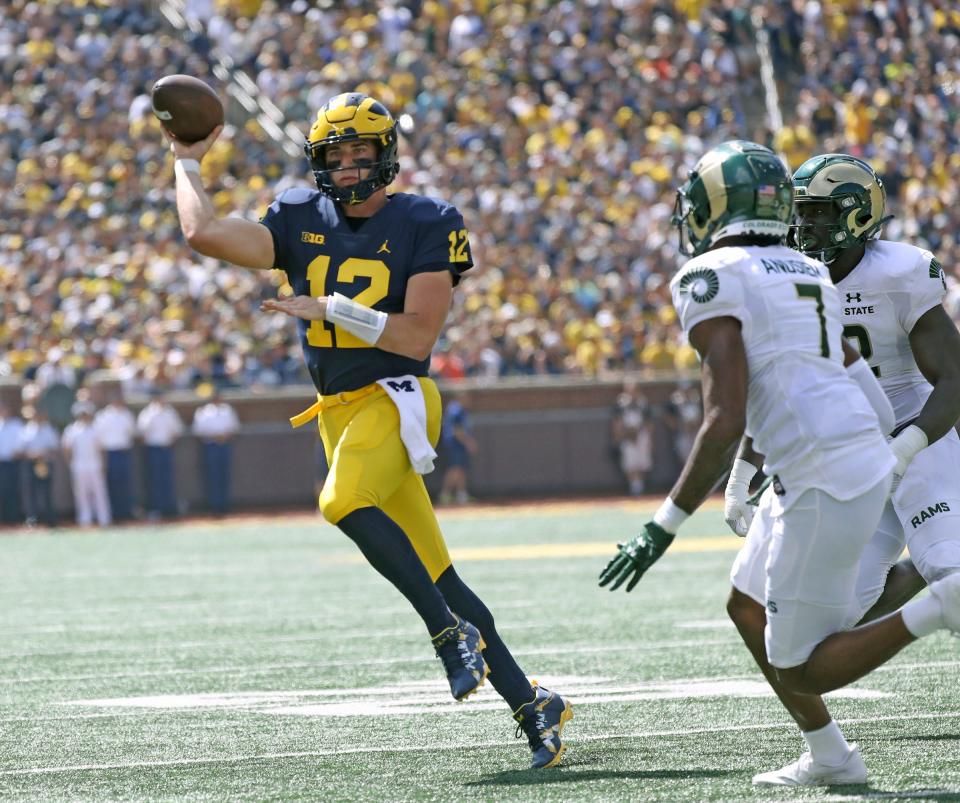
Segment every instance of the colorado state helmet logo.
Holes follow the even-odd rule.
[[[719,289],[719,280],[715,271],[708,268],[700,268],[689,272],[680,280],[680,292],[689,292],[695,302],[704,303],[714,299]]]

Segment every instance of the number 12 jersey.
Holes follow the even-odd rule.
[[[370,308],[389,313],[403,312],[408,280],[419,273],[449,271],[456,286],[461,274],[473,265],[467,232],[461,214],[451,205],[434,198],[402,193],[390,195],[387,204],[355,230],[339,205],[317,191],[295,187],[280,194],[260,221],[273,235],[276,268],[284,271],[296,295],[325,296],[338,292]],[[298,321],[304,355],[310,375],[320,394],[327,395],[359,389],[380,379],[400,375],[428,376],[429,359],[417,360],[379,349],[326,321]]]

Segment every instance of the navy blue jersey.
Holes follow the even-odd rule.
[[[449,271],[456,285],[462,272],[473,266],[467,232],[461,214],[451,205],[434,198],[402,193],[390,195],[388,203],[354,232],[337,204],[316,190],[297,188],[285,191],[273,202],[261,221],[272,233],[275,252],[274,267],[284,271],[296,295],[328,296],[337,292],[373,309],[389,313],[402,313],[408,279],[421,272]],[[357,389],[383,378],[401,375],[428,376],[429,359],[416,360],[376,348],[327,321],[308,321],[297,319],[307,368],[320,394],[326,395]]]

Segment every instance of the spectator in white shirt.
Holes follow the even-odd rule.
[[[222,516],[229,512],[230,504],[230,490],[232,455],[232,438],[239,429],[239,420],[232,406],[223,401],[219,391],[215,390],[210,402],[198,408],[195,413],[193,423],[193,432],[200,439],[203,458],[204,473],[209,507],[215,516]]]
[[[653,432],[648,418],[649,406],[646,399],[635,382],[627,379],[624,384],[624,389],[618,398],[613,420],[613,439],[620,456],[620,466],[628,482],[629,493],[634,496],[642,494],[645,490],[646,476],[653,466]]]
[[[47,413],[40,408],[27,407],[23,411],[26,422],[21,432],[20,448],[23,459],[23,491],[28,525],[32,526],[41,523],[51,527],[56,525],[56,516],[53,504],[53,459],[59,448],[59,438],[54,427],[49,423]]]
[[[174,451],[173,446],[183,433],[184,427],[181,419],[176,411],[159,393],[140,413],[137,419],[137,429],[145,444],[146,481],[148,517],[153,518],[174,518],[179,510],[175,492]]]
[[[137,431],[136,419],[131,411],[125,406],[121,393],[117,391],[110,396],[109,404],[96,413],[93,422],[94,429],[105,452],[106,462],[106,481],[110,505],[114,520],[119,522],[131,519],[133,515],[134,500],[133,465],[133,446]]]
[[[47,354],[47,360],[37,369],[36,382],[40,388],[48,388],[55,385],[64,385],[69,388],[75,388],[77,383],[76,370],[68,364],[63,350],[59,347],[52,347]]]
[[[11,409],[6,403],[0,403],[0,523],[10,525],[22,522],[20,467],[21,434],[23,426],[21,419],[13,414]]]
[[[95,514],[98,525],[106,527],[112,522],[104,469],[103,450],[93,422],[94,405],[87,401],[81,401],[74,404],[71,411],[75,420],[64,429],[61,443],[70,466],[77,524],[82,527],[91,525]]]

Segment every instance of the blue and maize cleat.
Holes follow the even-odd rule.
[[[457,701],[465,699],[483,684],[489,672],[489,668],[481,653],[487,647],[479,631],[470,623],[458,617],[457,624],[446,629],[432,639],[437,655],[441,660],[446,671],[452,695]]]
[[[558,765],[566,748],[561,742],[561,734],[565,725],[573,716],[571,704],[558,694],[540,686],[533,680],[532,686],[535,696],[532,701],[521,706],[513,715],[518,724],[516,737],[521,738],[521,732],[526,733],[532,752],[531,768],[546,768]]]

